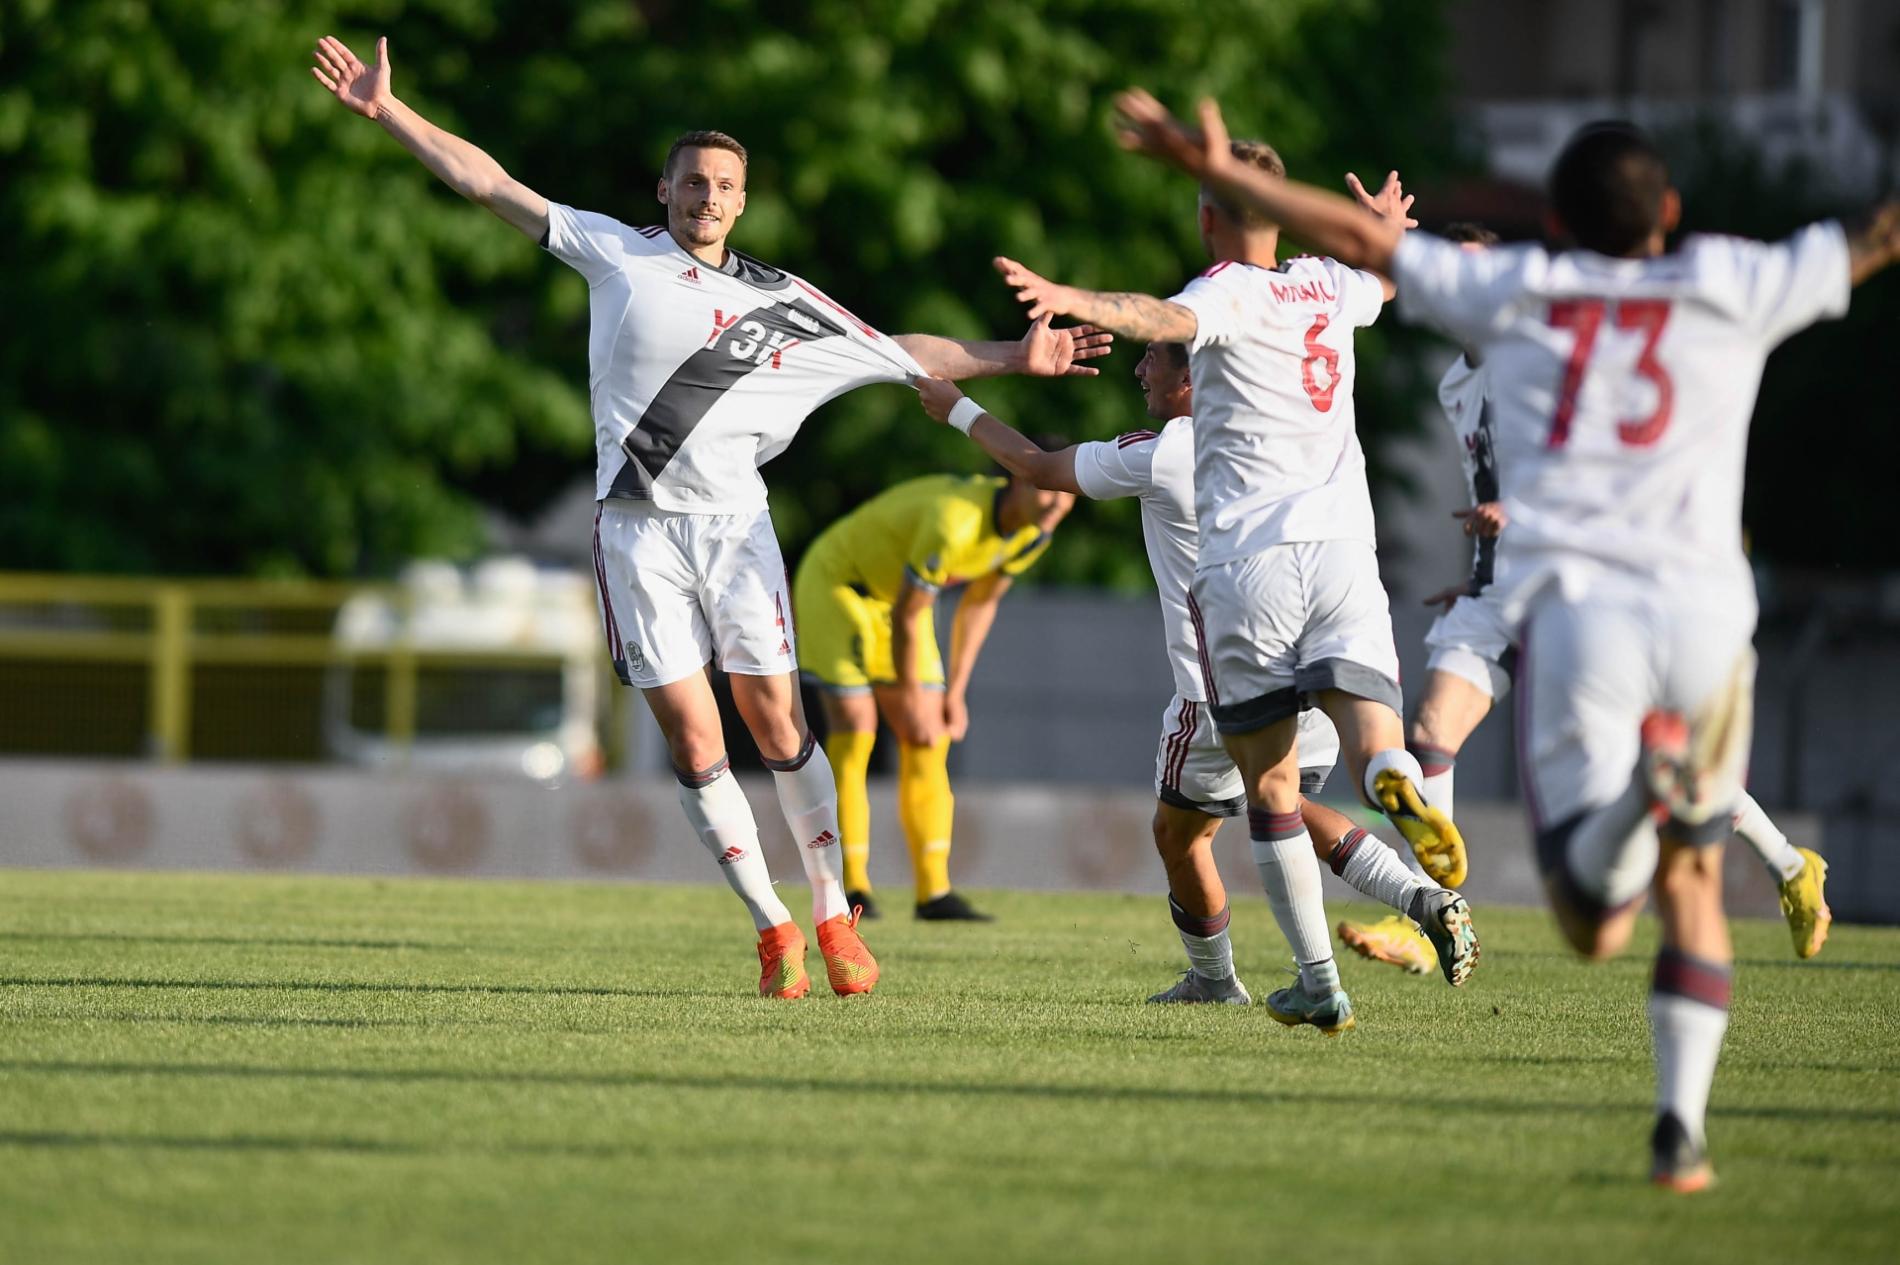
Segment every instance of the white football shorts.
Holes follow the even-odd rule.
[[[1698,712],[1741,672],[1744,689],[1752,694],[1754,655],[1751,643],[1757,611],[1753,593],[1730,584],[1651,583],[1622,582],[1599,585],[1586,594],[1566,594],[1553,584],[1532,603],[1519,649],[1517,716],[1520,771],[1534,829],[1540,836],[1616,799],[1628,788],[1639,761],[1641,725],[1651,709],[1681,712],[1695,728]],[[1747,743],[1739,743],[1731,766],[1708,771],[1716,780],[1711,797],[1739,801],[1745,776]],[[1728,817],[1719,818],[1726,836]]]
[[[1324,689],[1336,689],[1402,710],[1398,660],[1386,594],[1379,576],[1376,553],[1370,544],[1342,539],[1284,544],[1197,571],[1189,604],[1202,642],[1203,668],[1215,721],[1223,733],[1249,733],[1299,713],[1305,698]]]
[[[596,518],[594,556],[602,620],[616,672],[628,684],[648,689],[688,677],[711,662],[728,672],[761,677],[797,671],[790,587],[768,509],[734,516],[661,511],[648,503],[614,499],[600,502]]]
[[[1161,737],[1156,759],[1155,784],[1157,799],[1171,806],[1216,817],[1240,816],[1246,809],[1244,781],[1225,750],[1207,704],[1175,695],[1164,712]],[[1317,795],[1324,787],[1339,754],[1338,734],[1328,717],[1315,708],[1301,713],[1297,737],[1301,794]]]
[[[1444,671],[1468,682],[1496,702],[1507,696],[1515,667],[1514,632],[1506,620],[1494,592],[1458,598],[1451,608],[1435,619],[1424,641],[1431,652],[1427,664],[1427,671]]]

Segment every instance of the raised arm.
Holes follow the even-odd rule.
[[[513,179],[486,151],[428,122],[392,94],[387,38],[378,38],[375,65],[366,67],[341,41],[325,35],[315,47],[312,75],[349,110],[379,123],[451,189],[488,210],[537,241],[548,231],[547,199]]]
[[[1187,129],[1149,94],[1137,88],[1118,96],[1119,138],[1123,146],[1179,168],[1230,199],[1249,204],[1321,254],[1332,256],[1347,264],[1390,276],[1392,257],[1405,230],[1403,222],[1372,215],[1345,197],[1291,180],[1280,179],[1234,159],[1219,108],[1211,99],[1200,104],[1201,130]]]
[[[1853,286],[1858,286],[1900,259],[1900,201],[1889,201],[1878,208],[1862,227],[1849,230],[1850,273]]]
[[[933,377],[955,380],[1011,374],[1042,376],[1096,376],[1099,371],[1080,362],[1110,354],[1114,335],[1085,325],[1058,330],[1046,319],[1034,320],[1020,341],[963,340],[927,334],[896,335],[894,340]]]
[[[1075,477],[1075,450],[1073,446],[1053,452],[1046,451],[1016,430],[987,412],[981,412],[966,433],[1004,468],[1042,489],[1082,494]],[[967,398],[954,382],[938,379],[924,379],[915,384],[925,411],[936,421],[946,423],[958,402]]]
[[[1129,338],[1147,341],[1192,343],[1199,325],[1195,314],[1185,307],[1148,295],[1126,292],[1097,292],[1061,285],[1042,277],[1016,261],[999,256],[992,262],[1007,284],[1016,290],[1019,301],[1028,304],[1031,320],[1044,320],[1053,315],[1064,315]]]

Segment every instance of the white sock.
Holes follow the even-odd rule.
[[[1367,803],[1376,807],[1381,804],[1375,789],[1377,775],[1388,769],[1394,769],[1405,775],[1420,792],[1421,797],[1432,803],[1423,790],[1424,774],[1417,759],[1405,749],[1394,748],[1377,752],[1368,760],[1363,779],[1363,792]]]
[[[1754,798],[1744,792],[1734,818],[1733,829],[1757,854],[1773,878],[1779,882],[1796,878],[1804,868],[1805,860],[1772,821]]]
[[[1323,998],[1339,988],[1339,979],[1331,948],[1331,937],[1325,913],[1319,865],[1299,812],[1278,815],[1250,808],[1249,819],[1253,855],[1276,921],[1294,952],[1306,992]]]
[[[758,931],[793,920],[775,892],[759,843],[756,822],[742,790],[723,759],[713,770],[681,777],[680,800],[689,822],[720,866],[726,881],[747,907]],[[684,777],[691,777],[700,784],[690,786]]]
[[[1587,814],[1574,830],[1566,846],[1566,868],[1575,884],[1607,909],[1615,909],[1637,898],[1651,883],[1659,856],[1659,840],[1647,790],[1640,781],[1634,781],[1616,800]]]
[[[1179,933],[1193,972],[1205,979],[1222,982],[1235,976],[1235,970],[1228,928],[1231,912],[1225,907],[1211,918],[1200,918],[1185,911],[1170,893],[1169,901],[1170,913]]]
[[[803,749],[791,761],[764,761],[773,772],[777,796],[786,824],[797,847],[812,890],[813,923],[817,924],[850,912],[838,875],[842,861],[835,781],[827,758],[808,733]]]
[[[1456,753],[1442,748],[1420,745],[1408,748],[1420,763],[1421,773],[1419,791],[1427,804],[1442,811],[1448,816],[1454,816],[1454,782]]]
[[[1697,959],[1665,946],[1658,956],[1648,1011],[1651,1022],[1657,1070],[1657,1113],[1674,1112],[1697,1143],[1704,1142],[1706,1105],[1728,1020],[1728,1002],[1732,970],[1725,964]]]
[[[1333,870],[1356,890],[1408,917],[1413,899],[1422,891],[1436,889],[1436,884],[1422,882],[1401,862],[1400,854],[1381,840],[1365,831],[1356,828],[1348,832],[1335,846],[1331,860]],[[1409,847],[1404,855],[1410,856]]]

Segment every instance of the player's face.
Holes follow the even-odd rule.
[[[722,243],[745,206],[745,166],[736,154],[721,148],[689,148],[678,152],[671,171],[659,184],[658,200],[668,207],[668,226],[677,237],[696,246],[716,246]]]
[[[1191,397],[1191,384],[1185,368],[1175,368],[1169,355],[1158,350],[1151,342],[1136,367],[1135,376],[1143,391],[1147,412],[1152,419],[1166,420],[1189,413],[1188,401]]]

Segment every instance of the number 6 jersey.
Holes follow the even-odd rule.
[[[1436,326],[1481,357],[1488,377],[1496,459],[1514,556],[1561,576],[1579,574],[1566,559],[1651,576],[1679,573],[1747,580],[1740,522],[1747,430],[1766,356],[1783,338],[1820,319],[1845,313],[1850,293],[1849,254],[1840,226],[1824,222],[1775,245],[1711,235],[1689,237],[1676,252],[1653,258],[1621,259],[1579,250],[1553,254],[1535,244],[1471,251],[1418,232],[1406,234],[1393,261],[1404,316]]]
[[[1375,543],[1374,520],[1353,407],[1354,330],[1375,321],[1385,300],[1379,279],[1329,259],[1297,256],[1274,269],[1233,261],[1215,264],[1171,300],[1195,313],[1198,324],[1190,359],[1194,406],[1196,508],[1200,527],[1199,565],[1205,568],[1285,543],[1344,539]]]
[[[902,349],[800,278],[730,250],[723,270],[681,250],[664,227],[634,228],[603,215],[549,203],[546,249],[586,277],[590,287],[589,387],[597,450],[597,498],[645,501],[667,511],[741,515],[765,508],[768,496],[757,468],[784,450],[811,410],[846,391],[872,382],[907,382],[924,372]]]

